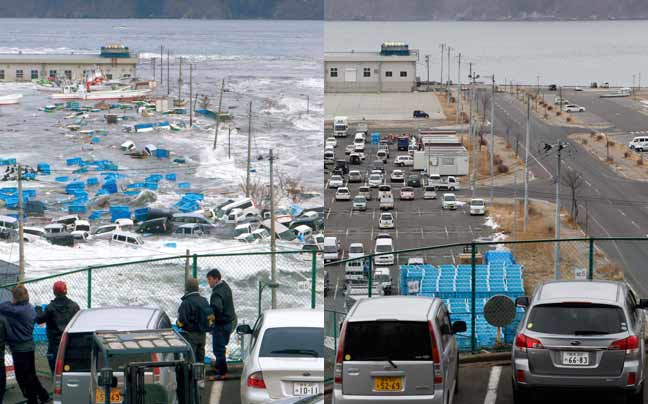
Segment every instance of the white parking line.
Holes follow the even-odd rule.
[[[624,216],[626,216],[626,215],[621,209],[617,209],[620,214]]]
[[[222,381],[217,381],[213,383],[209,399],[209,403],[213,403],[216,404],[220,403],[223,387],[224,382]]]
[[[495,404],[497,397],[497,390],[502,370],[502,366],[492,366],[488,385],[488,389],[484,400],[484,404]]]

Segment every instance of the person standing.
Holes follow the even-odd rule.
[[[208,301],[199,292],[199,287],[197,279],[191,278],[186,280],[185,289],[186,294],[182,297],[182,301],[178,311],[178,316],[176,324],[182,330],[182,334],[187,341],[191,345],[195,358],[195,362],[203,363],[205,356],[205,349],[206,333],[212,329],[214,322],[214,317],[212,309]]]
[[[67,284],[63,281],[56,281],[53,286],[53,291],[55,298],[49,303],[44,311],[40,306],[36,306],[36,321],[39,325],[45,323],[48,341],[47,357],[51,372],[54,373],[54,369],[60,341],[64,331],[67,325],[72,318],[80,309],[79,305],[75,302],[67,297]]]
[[[0,404],[4,403],[3,402],[4,396],[6,389],[6,382],[5,357],[5,351],[7,339],[8,324],[4,316],[0,315],[0,379]]]
[[[233,302],[232,292],[228,284],[222,279],[222,275],[218,269],[212,269],[207,274],[207,280],[209,285],[212,289],[210,300],[210,304],[214,315],[214,326],[212,332],[212,346],[216,361],[214,366],[217,373],[215,379],[220,379],[224,378],[228,370],[226,358],[226,346],[228,345],[230,336],[237,323],[237,318]]]
[[[0,314],[6,317],[9,328],[7,333],[9,346],[11,350],[16,378],[23,396],[27,399],[27,404],[51,403],[48,392],[42,386],[36,374],[33,332],[36,316],[35,309],[29,303],[29,297],[27,289],[22,285],[17,285],[12,290],[12,300],[0,304]]]

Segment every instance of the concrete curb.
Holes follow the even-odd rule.
[[[461,364],[480,363],[485,362],[506,361],[510,361],[511,357],[511,352],[496,352],[494,353],[481,353],[472,355],[460,356],[459,359],[459,363]]]

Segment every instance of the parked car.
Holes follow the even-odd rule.
[[[240,396],[242,404],[264,403],[290,397],[307,397],[324,393],[324,347],[322,342],[324,337],[324,317],[322,311],[310,309],[274,309],[265,311],[252,326],[244,324],[237,327],[237,333],[241,336],[250,335],[251,339],[243,356],[243,365],[241,375]]]
[[[346,187],[338,187],[336,191],[335,196],[335,200],[338,201],[344,200],[346,201],[351,200],[351,194],[348,188]]]
[[[379,159],[380,160],[375,160],[371,163],[370,170],[373,171],[380,171],[384,176],[385,172],[385,163],[384,161]]]
[[[57,233],[46,233],[45,239],[50,243],[54,245],[64,246],[69,247],[74,247],[76,243],[75,237],[70,233],[62,232]]]
[[[393,265],[395,261],[393,252],[394,250],[393,241],[390,236],[389,238],[377,238],[374,250],[374,254],[386,253],[382,255],[374,256],[374,263],[376,266],[381,265]],[[385,254],[387,253],[393,253],[391,254]]]
[[[384,194],[379,200],[379,208],[382,210],[394,209],[394,199],[392,193],[387,193],[389,194]]]
[[[386,164],[389,157],[388,151],[384,149],[381,149],[377,151],[376,155],[376,159],[381,161]]]
[[[326,138],[325,147],[327,147],[329,146],[334,148],[337,147],[337,141],[335,137],[328,137]]]
[[[576,105],[577,104],[566,104],[562,108],[564,112],[585,112],[585,107]]]
[[[401,167],[408,166],[412,166],[414,165],[414,161],[412,156],[408,155],[398,155],[400,156],[396,156],[396,158],[394,162],[395,165]]]
[[[349,163],[352,165],[360,165],[363,158],[364,153],[363,153],[354,152],[349,155]]]
[[[407,186],[413,187],[416,188],[420,188],[421,186],[421,179],[419,175],[414,174],[407,176]]]
[[[349,170],[349,165],[347,161],[343,159],[339,159],[335,161],[335,164],[334,169],[340,169],[342,170],[342,174],[344,175],[348,174]]]
[[[485,215],[486,211],[485,202],[483,199],[479,198],[472,198],[470,201],[469,205],[469,209],[470,215]]]
[[[332,175],[329,180],[329,184],[328,187],[331,188],[336,188],[344,186],[344,180],[342,176],[338,175]]]
[[[539,285],[534,292],[532,298],[520,297],[516,299],[517,305],[527,308],[519,326],[512,352],[512,375],[514,403],[523,403],[532,397],[535,391],[548,388],[588,391],[599,388],[615,391],[617,396],[626,398],[629,403],[643,403],[646,358],[645,349],[645,314],[644,309],[648,308],[648,299],[637,300],[634,293],[625,283],[608,281],[577,281],[547,281]]]
[[[134,247],[140,247],[145,243],[140,235],[134,233],[119,231],[113,233],[111,240],[110,239],[111,243],[120,244],[127,246]]]
[[[86,403],[95,401],[88,395],[95,393],[90,391],[91,379],[91,355],[94,338],[93,333],[99,330],[127,331],[149,329],[166,329],[171,328],[171,323],[169,318],[162,309],[137,306],[125,306],[123,307],[105,307],[84,309],[76,313],[69,322],[62,336],[54,373],[54,401],[61,403]],[[168,370],[161,368],[157,376],[162,383],[175,383],[175,377]],[[120,397],[120,403],[124,396],[124,387],[123,382],[113,388],[116,396]],[[123,363],[142,360],[142,356],[131,358],[124,358]]]
[[[345,154],[348,155],[354,152],[355,148],[353,144],[352,144],[345,146]]]
[[[142,222],[138,227],[135,232],[142,234],[170,234],[173,230],[173,226],[171,221],[167,217],[162,217]],[[106,231],[110,231],[107,228]],[[112,231],[115,232],[114,228]]]
[[[386,184],[383,184],[378,187],[378,197],[379,199],[383,197],[383,196],[392,195],[392,190],[390,185]]]
[[[341,246],[339,240],[335,237],[325,237],[324,244],[323,258],[325,263],[332,261],[338,261],[341,257]]]
[[[402,187],[400,191],[400,200],[414,200],[415,198],[415,193],[413,188],[408,186],[406,187]]]
[[[348,312],[341,327],[334,371],[333,399],[336,404],[403,403],[435,403],[442,404],[454,402],[459,388],[459,368],[457,343],[454,335],[466,331],[466,324],[462,320],[451,323],[447,308],[440,298],[400,296],[383,296],[369,299],[359,299]]]
[[[351,170],[349,173],[348,178],[348,182],[351,183],[360,183],[364,180],[363,179],[361,172],[358,170]]]
[[[383,183],[383,178],[381,174],[376,173],[372,173],[369,177],[368,182],[369,186],[373,188],[375,188],[379,186]]]
[[[639,137],[634,137],[630,143],[629,141],[628,147],[632,150],[639,152],[643,152],[644,150],[648,150],[648,136],[637,136]]]
[[[438,174],[431,174],[428,181],[427,186],[433,186],[437,191],[444,190],[453,191],[460,190],[461,188],[459,180],[453,176],[442,177]]]
[[[67,227],[65,224],[61,223],[54,223],[44,226],[45,233],[49,234],[53,234],[66,233],[67,231]]]
[[[349,246],[348,253],[348,257],[349,259],[360,258],[366,255],[364,249],[364,247],[362,243],[351,243]]]
[[[372,196],[373,193],[370,187],[369,186],[363,185],[358,188],[358,196],[363,196],[365,197],[367,201],[372,200],[373,194]]]
[[[436,188],[433,186],[426,185],[424,188],[424,192],[423,197],[425,199],[436,199],[437,197]]]
[[[358,195],[353,198],[352,204],[352,209],[354,210],[365,211],[367,208],[367,200],[364,196],[360,195]]]
[[[380,216],[378,225],[379,229],[391,229],[395,227],[394,219],[393,215],[389,212],[382,212]]]
[[[442,197],[442,209],[446,210],[447,209],[451,210],[455,210],[457,206],[457,203],[455,194],[451,193],[444,193]]]
[[[396,169],[394,170],[393,170],[390,176],[391,182],[400,182],[400,183],[404,182],[404,174],[402,170]]]
[[[53,224],[61,224],[65,226],[68,231],[72,231],[74,226],[74,223],[79,219],[78,215],[67,215],[53,220],[52,221]]]
[[[423,111],[419,110],[414,110],[413,113],[413,117],[416,118],[429,118],[429,114]]]
[[[110,240],[114,232],[119,230],[119,227],[115,224],[108,224],[110,225],[105,225],[94,228],[91,232],[91,239],[103,239]]]

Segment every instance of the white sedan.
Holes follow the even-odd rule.
[[[393,182],[404,182],[404,174],[402,170],[396,169],[394,170],[393,170],[390,177],[392,183]]]
[[[251,340],[246,341],[240,387],[241,404],[264,403],[281,399],[317,395],[324,392],[324,358],[323,354],[324,316],[321,310],[303,309],[276,309],[265,311],[257,320],[253,328],[246,324],[237,327],[237,333],[241,336],[251,335]]]
[[[473,198],[470,200],[469,209],[470,215],[485,215],[486,210],[485,206],[485,202],[483,199],[479,198]]]
[[[329,181],[329,188],[338,188],[344,185],[344,179],[339,175],[332,175]]]
[[[328,137],[326,140],[325,147],[333,147],[333,148],[337,147],[337,141],[335,137]]]
[[[567,104],[563,107],[563,111],[566,112],[585,112],[585,107],[579,106],[575,104]]]
[[[342,200],[347,200],[345,201],[351,200],[351,194],[348,188],[346,187],[339,187],[336,191],[335,196],[335,200],[339,201]]]
[[[393,215],[389,212],[383,212],[385,213],[381,213],[381,215],[379,219],[379,228],[382,229],[394,228],[394,219]]]
[[[383,178],[381,174],[372,173],[369,177],[368,183],[370,187],[374,188],[380,186],[383,182]]]

